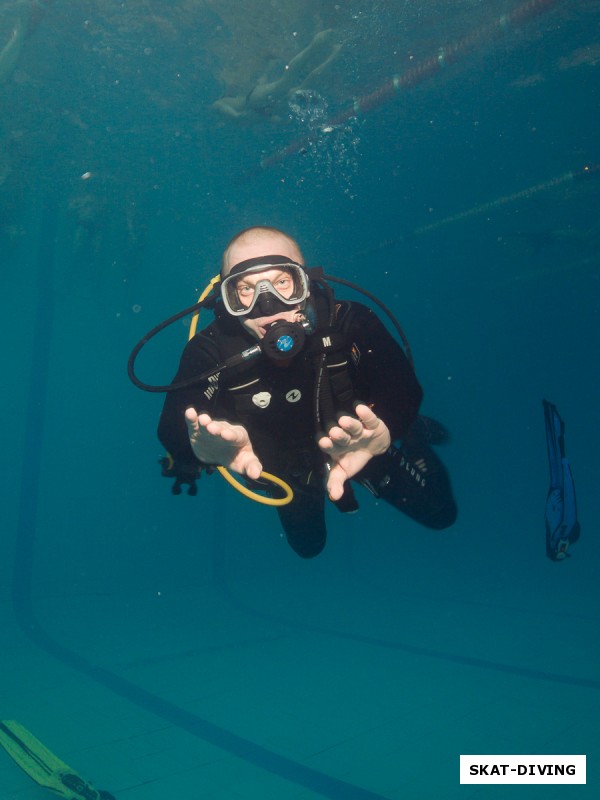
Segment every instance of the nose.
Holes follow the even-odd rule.
[[[268,291],[260,291],[260,292],[257,298],[256,305],[262,316],[269,316],[276,313],[278,311],[276,298]]]

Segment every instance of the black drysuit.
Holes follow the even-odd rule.
[[[455,522],[456,510],[446,470],[428,444],[426,430],[417,417],[423,392],[403,351],[373,312],[357,302],[337,303],[334,326],[327,328],[328,304],[323,294],[313,287],[311,301],[318,325],[300,353],[283,366],[264,355],[237,368],[223,371],[217,379],[168,393],[158,428],[159,438],[175,462],[174,474],[193,475],[200,466],[190,446],[184,414],[188,407],[246,427],[255,452],[266,471],[283,478],[294,490],[294,501],[277,509],[290,546],[302,557],[313,557],[323,549],[326,538],[324,515],[325,495],[325,459],[316,442],[319,427],[321,434],[342,413],[352,413],[355,400],[367,404],[387,424],[393,442],[401,443],[369,462],[353,479],[428,528],[444,528]],[[214,322],[190,340],[185,348],[174,383],[200,375],[256,343],[252,336],[218,304]],[[315,384],[324,351],[327,357],[319,386],[321,393],[330,397],[329,410],[316,425]],[[350,486],[338,505],[342,511],[355,506]]]

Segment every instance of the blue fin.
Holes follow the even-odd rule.
[[[565,455],[564,436],[564,423],[553,404],[543,399],[546,434],[550,472],[550,488],[546,499],[545,516],[546,538],[546,553],[550,559],[558,561],[568,556],[568,547],[580,537],[580,527],[577,517],[577,512],[574,483],[569,462]]]

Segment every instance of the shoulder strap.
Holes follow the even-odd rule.
[[[346,303],[335,307],[338,314],[335,326],[320,327],[310,339],[309,350],[313,357],[315,366],[315,411],[317,428],[327,430],[334,425],[341,414],[352,414],[357,400],[352,379],[350,357],[350,344],[345,333],[343,323],[348,307]],[[339,316],[339,311],[343,311],[343,317]]]

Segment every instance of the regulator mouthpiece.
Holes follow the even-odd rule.
[[[299,353],[304,345],[307,333],[312,333],[312,327],[308,319],[301,322],[289,322],[285,320],[278,320],[269,326],[261,342],[262,351],[268,357],[275,361],[284,361],[292,358]]]

